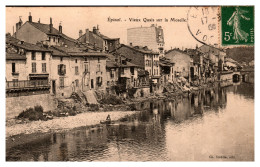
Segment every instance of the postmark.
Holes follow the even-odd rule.
[[[219,7],[191,7],[188,12],[187,18],[188,22],[187,21],[188,28],[192,36],[198,41],[203,44],[211,45],[215,45],[213,46],[219,45],[219,22],[220,18]]]
[[[253,45],[254,43],[254,6],[222,6],[221,9],[221,37],[222,45]]]

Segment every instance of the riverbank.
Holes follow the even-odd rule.
[[[119,119],[133,114],[137,112],[133,104],[138,103],[149,100],[164,99],[169,98],[173,99],[179,97],[179,96],[186,97],[190,94],[189,93],[195,92],[205,87],[214,86],[214,84],[205,84],[205,85],[184,92],[180,90],[173,92],[167,92],[158,94],[154,94],[148,97],[143,97],[128,99],[123,104],[119,105],[102,105],[102,107],[94,111],[96,112],[86,111],[88,112],[83,111],[80,113],[74,116],[58,117],[54,117],[54,119],[46,121],[24,121],[15,119],[7,120],[6,125],[6,138],[16,135],[22,134],[43,133],[71,129],[83,126],[89,126],[98,124],[102,121],[105,120],[107,115],[110,114],[112,120],[119,120]],[[132,109],[134,111],[128,111]],[[84,108],[81,109],[84,110]]]
[[[20,124],[6,125],[6,138],[16,135],[22,134],[43,133],[57,131],[61,131],[75,128],[85,126],[89,126],[99,124],[101,120],[102,121],[105,120],[108,114],[110,115],[112,120],[115,121],[120,119],[121,118],[129,116],[138,112],[140,111],[112,111],[108,112],[89,112],[81,113],[75,116],[62,117],[58,117],[51,120],[45,121],[31,121],[27,123]]]

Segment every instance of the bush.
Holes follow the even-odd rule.
[[[110,94],[110,95],[105,96],[104,98],[100,100],[100,103],[103,104],[113,104],[111,105],[123,104],[124,103],[118,96]]]
[[[99,109],[99,105],[97,104],[90,104],[89,107],[89,111],[98,111]]]
[[[134,104],[129,104],[129,108],[132,112],[133,111],[137,110],[136,105]]]
[[[18,119],[29,119],[30,121],[41,120],[45,120],[46,118],[43,114],[43,110],[42,106],[36,106],[33,108],[29,108],[23,111],[18,115]]]

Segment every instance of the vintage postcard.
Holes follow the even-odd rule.
[[[109,162],[130,161],[144,162],[151,161],[255,161],[254,104],[254,76],[255,6],[249,6],[139,6],[96,7],[92,6],[73,7],[65,6],[50,7],[46,6],[6,6],[5,65],[6,63],[5,80],[6,121],[5,125],[6,141],[5,159],[7,162],[20,161],[103,161]]]

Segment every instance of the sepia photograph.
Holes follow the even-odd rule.
[[[191,6],[5,6],[5,162],[47,161],[58,162],[68,161],[93,162],[148,162],[161,161],[165,162],[188,161],[244,161],[255,162],[255,61],[254,57],[255,53],[255,6]]]

